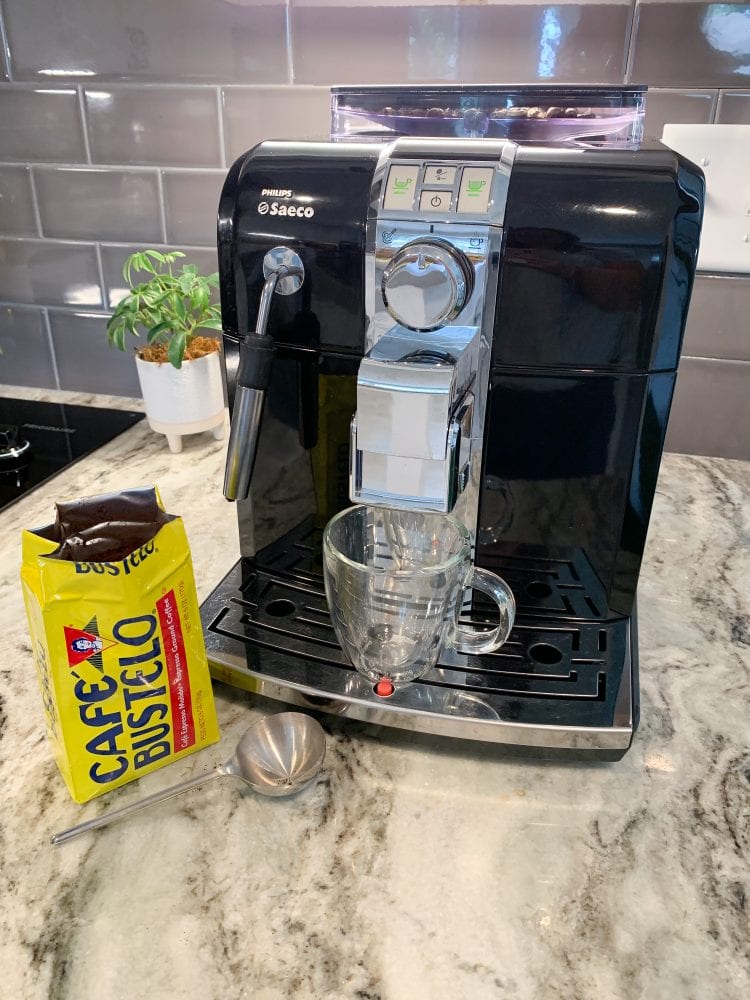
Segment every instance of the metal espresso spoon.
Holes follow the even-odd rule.
[[[302,789],[316,777],[323,763],[326,747],[324,730],[316,720],[302,713],[287,712],[271,715],[261,720],[248,729],[239,742],[232,758],[212,771],[203,773],[52,836],[51,843],[58,846],[79,835],[120,820],[137,811],[223,776],[239,777],[257,792],[267,796],[281,796],[290,795]]]

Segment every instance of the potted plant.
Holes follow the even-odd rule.
[[[178,251],[163,252],[148,248],[129,255],[121,272],[130,292],[119,302],[107,324],[107,335],[111,345],[125,352],[127,335],[144,338],[145,342],[136,348],[136,364],[148,422],[154,431],[165,434],[172,452],[182,451],[182,435],[211,429],[218,440],[223,436],[225,423],[224,394],[221,372],[219,338],[204,331],[222,331],[220,308],[212,302],[212,290],[218,286],[218,274],[200,275],[195,265],[185,264],[173,269],[176,260],[186,255]],[[148,275],[145,281],[137,281],[138,272]]]

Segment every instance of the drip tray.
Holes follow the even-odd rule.
[[[248,559],[240,560],[202,606],[202,617],[211,672],[216,679],[285,701],[370,722],[441,735],[531,747],[581,751],[610,759],[621,757],[630,744],[635,726],[632,620],[596,621],[566,621],[560,617],[519,616],[507,642],[495,653],[475,657],[448,651],[432,671],[384,699],[377,695],[369,681],[355,671],[336,642],[320,576],[288,567],[261,568]]]

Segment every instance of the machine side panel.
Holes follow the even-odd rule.
[[[519,151],[511,176],[506,215],[506,243],[496,317],[493,364],[569,369],[610,369],[637,372],[674,369],[677,365],[694,273],[701,219],[702,177],[697,169],[668,150],[581,154],[559,151]]]

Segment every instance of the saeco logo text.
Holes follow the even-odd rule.
[[[258,205],[258,213],[262,215],[271,214],[269,215],[311,219],[316,212],[312,206],[282,203],[275,200],[270,202],[263,200]],[[293,197],[293,192],[289,189],[263,188],[260,196],[289,199]]]
[[[258,208],[258,212],[262,215],[269,214],[273,216],[284,216],[311,219],[315,213],[314,207],[291,204],[279,203],[276,201],[269,203],[264,201],[259,203]]]

